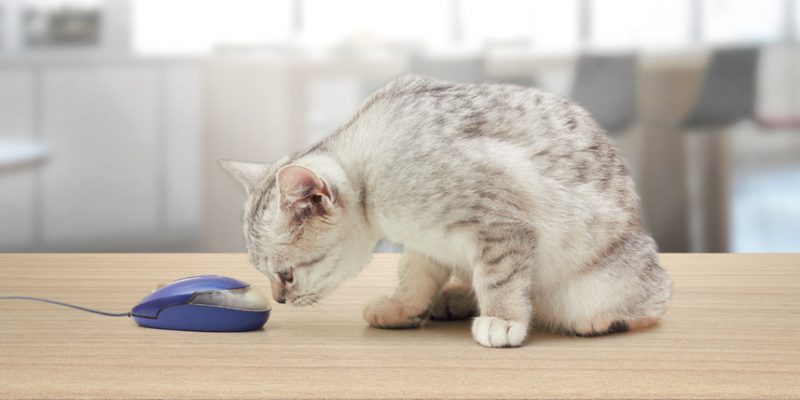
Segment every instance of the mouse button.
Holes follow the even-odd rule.
[[[192,293],[200,291],[213,290],[227,290],[244,288],[249,286],[249,284],[239,280],[227,277],[215,275],[205,275],[181,279],[173,282],[159,289],[167,293]]]
[[[195,293],[188,304],[210,306],[249,311],[267,311],[271,309],[269,301],[266,295],[254,286],[249,286],[244,288],[229,290],[216,290],[200,292]]]
[[[131,314],[136,316],[148,318],[157,318],[160,311],[165,308],[170,306],[186,304],[190,301],[192,294],[190,293],[185,293],[169,294],[165,295],[157,291],[150,294],[131,310]]]
[[[134,316],[134,320],[138,325],[150,328],[191,331],[216,332],[228,332],[247,331],[261,328],[269,318],[271,311],[255,312],[188,304],[164,308],[157,319],[151,318],[139,318]]]

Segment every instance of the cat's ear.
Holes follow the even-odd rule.
[[[269,167],[265,164],[227,160],[218,160],[219,165],[243,186],[248,193],[256,186],[259,180]]]
[[[296,212],[310,213],[310,215],[326,213],[333,204],[334,200],[333,193],[328,183],[322,177],[312,170],[303,166],[292,164],[283,167],[278,170],[276,174],[281,202],[281,207],[286,210]]]

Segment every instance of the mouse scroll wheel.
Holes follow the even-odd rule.
[[[271,309],[267,297],[259,290],[253,286],[249,286],[244,288],[227,290],[196,292],[190,302],[190,304],[211,306],[229,308],[250,311],[266,311]]]

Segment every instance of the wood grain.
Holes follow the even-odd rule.
[[[365,272],[310,309],[276,305],[265,330],[246,333],[198,333],[144,329],[124,318],[102,317],[40,303],[16,301],[0,301],[0,399],[78,398],[185,398],[189,399],[328,398],[800,398],[800,255],[662,255],[662,260],[675,282],[673,305],[660,324],[648,330],[594,338],[565,337],[534,332],[526,346],[518,349],[486,349],[472,342],[468,321],[431,323],[419,330],[390,331],[371,329],[360,319],[362,305],[374,296],[392,292],[397,255],[377,255]],[[42,296],[114,311],[128,309],[159,283],[190,275],[219,273],[247,280],[268,291],[267,280],[249,266],[243,254],[0,254],[0,295]]]

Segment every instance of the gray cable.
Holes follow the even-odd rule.
[[[72,308],[88,312],[106,316],[119,317],[129,317],[131,312],[119,313],[113,313],[96,310],[75,305],[61,302],[53,300],[43,298],[23,296],[0,296],[0,300],[26,300],[43,302],[58,305]]]

